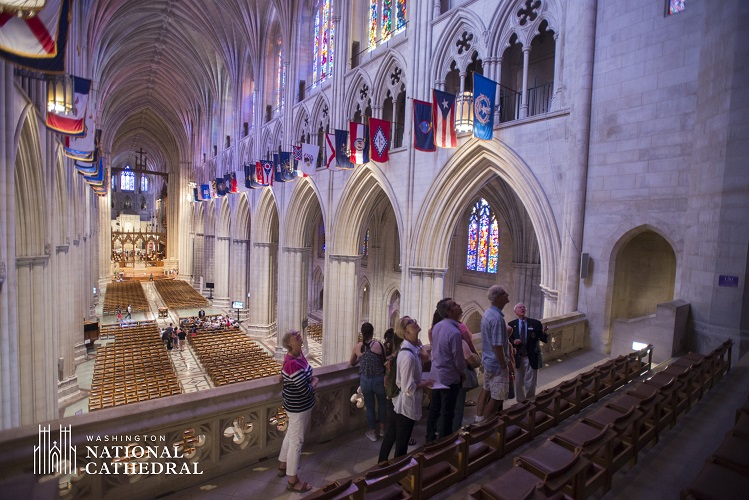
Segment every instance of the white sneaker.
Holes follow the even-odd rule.
[[[379,432],[379,437],[384,437],[385,435],[385,428],[381,426]]]
[[[372,441],[375,442],[377,441],[376,431],[374,430],[370,430],[366,432],[365,431],[365,436]]]

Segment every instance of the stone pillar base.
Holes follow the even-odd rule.
[[[79,343],[74,345],[74,356],[75,364],[77,365],[84,362],[88,360],[87,354],[87,350],[85,344]]]
[[[68,402],[77,399],[80,394],[80,388],[78,382],[77,376],[74,375],[58,383],[58,403],[60,407],[64,406]]]

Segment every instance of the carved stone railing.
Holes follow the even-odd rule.
[[[56,440],[60,427],[72,426],[70,446],[76,447],[76,474],[35,475],[35,448],[40,444],[38,424],[0,432],[0,492],[24,492],[24,497],[53,498],[58,489],[61,498],[150,498],[184,489],[278,455],[284,435],[285,416],[281,410],[280,383],[275,377],[218,387],[211,390],[157,399],[48,422],[52,441],[63,443],[64,439]],[[345,363],[314,369],[319,382],[311,424],[304,439],[307,444],[323,442],[366,426],[365,414],[349,401],[359,385],[359,374]],[[146,453],[149,447],[161,457],[153,458]],[[181,474],[167,473],[166,466]],[[129,443],[138,446],[126,448]]]

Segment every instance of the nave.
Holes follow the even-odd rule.
[[[661,433],[658,444],[647,446],[640,451],[637,464],[633,466],[626,465],[614,475],[612,489],[604,495],[599,491],[591,497],[604,499],[635,498],[639,500],[679,498],[681,492],[698,475],[706,460],[719,445],[727,430],[733,426],[737,408],[744,404],[749,394],[749,357],[744,356],[731,370],[698,401],[694,403],[692,409],[679,417],[674,427]],[[363,430],[356,430],[325,443],[305,447],[302,457],[300,474],[316,488],[361,473],[375,465],[380,442],[370,442],[363,434]],[[176,492],[165,498],[218,499],[245,499],[249,498],[290,499],[301,497],[284,489],[286,479],[276,477],[277,459],[272,457],[267,460],[188,489]],[[585,417],[618,395],[619,390],[564,423],[545,432],[492,464],[473,474],[468,479],[433,497],[453,500],[464,499],[511,468],[515,457],[536,448],[552,435],[562,432],[580,418]],[[552,387],[562,380],[571,378],[607,361],[606,357],[587,350],[570,356],[539,371],[539,391]],[[410,453],[423,443],[425,432],[425,419],[415,427],[413,435],[417,440],[417,446],[408,448]],[[467,407],[464,423],[471,421],[476,407]],[[515,403],[511,400],[505,403],[505,409]],[[471,392],[468,399],[475,399],[476,393]]]

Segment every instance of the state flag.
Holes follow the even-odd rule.
[[[195,187],[194,189],[193,187],[194,201],[197,202],[201,201],[199,195],[199,191],[197,187]]]
[[[291,152],[279,152],[279,163],[281,171],[282,177],[283,182],[293,181],[296,177]]]
[[[257,182],[263,187],[272,186],[273,182],[274,170],[274,165],[272,161],[268,160],[262,160],[256,162],[256,172]]]
[[[326,151],[327,159],[326,168],[331,169],[331,164],[336,165],[333,161],[335,160],[336,156],[335,138],[335,134],[328,133],[326,136]]]
[[[237,173],[235,172],[231,172],[228,187],[228,191],[231,193],[238,193],[238,188]]]
[[[210,200],[211,198],[211,186],[208,184],[201,184],[201,199],[205,201],[206,200]]]
[[[389,162],[389,153],[391,122],[374,118],[370,118],[370,126],[369,124],[371,151],[371,160],[377,162]]]
[[[216,188],[216,192],[217,196],[225,196],[226,194],[226,187],[225,182],[223,177],[217,177],[215,181]]]
[[[62,145],[64,155],[71,159],[83,161],[93,161],[97,142],[96,138],[101,131],[95,129],[93,115],[89,112],[85,119],[85,123],[84,134],[80,136],[63,136]]]
[[[433,124],[432,107],[431,103],[413,99],[414,128],[414,148],[421,151],[430,152],[435,151],[434,132]]]
[[[47,111],[46,120],[47,127],[57,132],[67,135],[79,136],[85,134],[85,120],[87,112],[87,107],[91,84],[91,80],[86,79],[73,76],[73,107],[71,112],[67,114],[61,112]]]
[[[15,15],[9,11],[0,12],[0,56],[11,63],[37,71],[52,73],[65,73],[65,50],[68,36],[70,0],[48,0],[44,6],[35,16],[27,18]]]
[[[319,153],[319,146],[311,144],[303,143],[301,146],[301,154],[302,158],[300,163],[301,165],[301,170],[305,175],[310,176],[314,174],[316,170],[316,164]]]
[[[455,126],[455,95],[433,89],[433,108],[435,136],[435,146],[441,148],[453,148],[457,147],[457,136]]]
[[[348,131],[335,129],[336,162],[339,169],[348,170],[354,169],[355,165],[351,162],[348,149]]]
[[[352,163],[362,165],[369,162],[369,127],[363,124],[354,122],[349,122],[350,154],[350,159]]]
[[[484,140],[491,140],[493,135],[493,121],[496,90],[497,83],[477,73],[474,73],[474,125],[473,134],[476,138]]]

